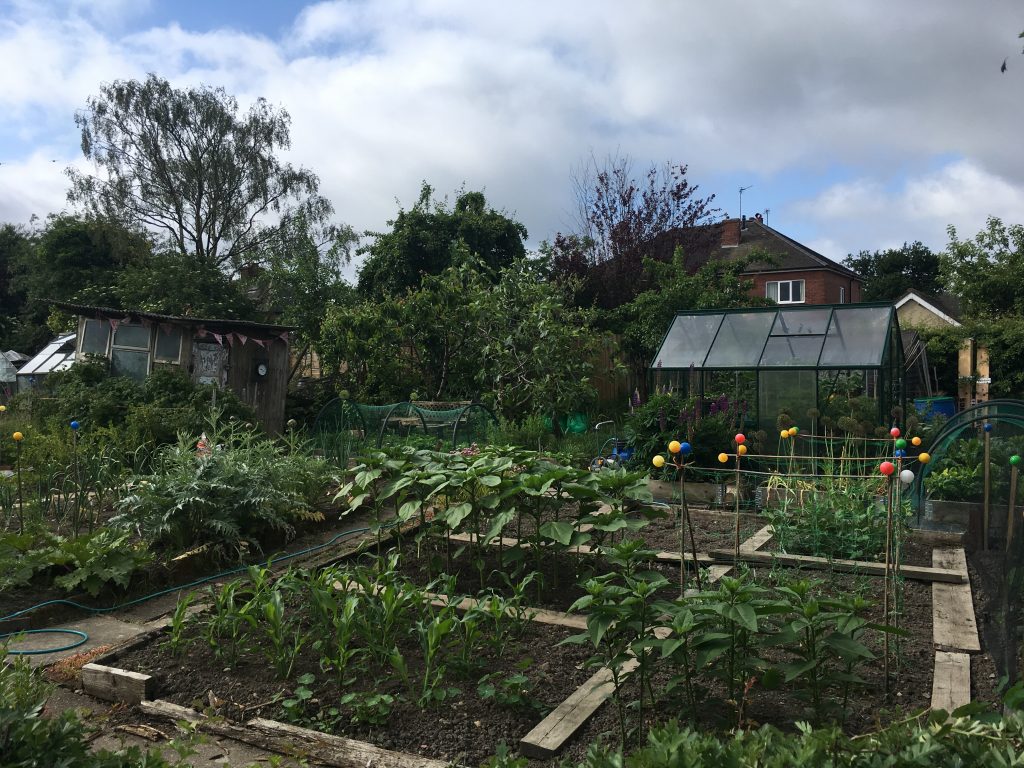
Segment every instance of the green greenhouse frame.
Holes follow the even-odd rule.
[[[834,425],[847,418],[867,429],[902,422],[898,415],[905,412],[904,355],[896,311],[893,305],[866,303],[831,305],[776,305],[772,307],[680,312],[674,318],[650,366],[654,388],[698,396],[703,404],[710,398],[723,397],[741,405],[744,427],[771,431],[779,427],[779,414],[789,415],[791,424],[806,429]]]

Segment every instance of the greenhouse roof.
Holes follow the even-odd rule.
[[[890,304],[858,304],[854,305],[775,306],[766,308],[681,312],[676,315],[650,367],[664,370],[740,368],[745,369],[774,368],[868,368],[882,366],[889,343],[891,327],[898,321]]]

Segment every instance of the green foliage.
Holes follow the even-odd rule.
[[[69,768],[170,768],[171,764],[156,751],[144,752],[135,746],[112,752],[106,749],[92,750],[88,733],[75,711],[69,710],[47,717],[42,716],[43,706],[52,689],[37,670],[33,670],[25,660],[17,659],[12,663],[0,663],[0,760],[5,768],[49,768],[54,765]],[[191,750],[182,747],[182,760],[174,763],[180,767]],[[0,645],[0,654],[7,650]]]
[[[948,449],[931,467],[925,478],[925,486],[929,497],[948,501],[981,502],[984,496],[984,441],[980,438],[961,437],[949,445]],[[990,477],[991,499],[1004,504],[1009,498],[1009,486],[1010,476],[1009,457],[1024,452],[1024,436],[990,437]],[[1020,502],[1024,489],[1019,487],[1017,501]]]
[[[810,490],[796,496],[795,489],[782,485],[774,486],[780,494],[789,494],[788,503],[766,510],[765,515],[772,525],[780,550],[834,559],[877,560],[884,559],[887,525],[887,514],[884,499],[877,495],[882,491],[876,481],[845,481],[833,487]],[[906,522],[913,513],[905,501],[902,512],[894,508],[897,523]]]
[[[481,262],[487,274],[493,276],[501,269],[525,256],[524,240],[528,237],[525,227],[504,213],[488,207],[483,193],[460,191],[453,209],[446,202],[432,200],[434,189],[424,182],[417,202],[409,211],[401,210],[393,221],[388,222],[391,230],[385,233],[370,233],[375,242],[363,251],[368,254],[359,274],[358,289],[364,297],[378,299],[388,296],[395,297],[418,288],[424,275],[438,275],[468,256]]]
[[[510,419],[532,414],[556,415],[586,407],[595,397],[590,381],[595,340],[587,328],[588,315],[566,307],[557,289],[542,279],[541,266],[521,259],[499,271],[496,284],[484,265],[467,261],[451,266],[439,274],[425,276],[419,286],[402,296],[330,308],[322,330],[324,363],[329,370],[344,370],[337,384],[351,392],[355,400],[366,402],[394,402],[406,399],[410,391],[424,391],[437,400],[458,401],[476,396]]]
[[[902,768],[959,768],[963,766],[1014,766],[1024,748],[1024,719],[1017,713],[1000,720],[951,715],[941,711],[893,724],[877,733],[853,738],[844,736],[838,728],[813,729],[805,723],[797,723],[797,733],[784,733],[769,725],[752,731],[740,729],[726,736],[680,727],[676,722],[651,730],[645,745],[627,757],[596,744],[591,746],[580,768],[677,768],[681,766],[731,766],[735,768],[759,768],[763,766],[831,766],[835,768],[875,768],[879,766],[898,766]]]
[[[326,462],[299,451],[286,451],[279,443],[261,437],[233,422],[225,424],[212,419],[205,433],[213,450],[206,455],[196,455],[197,435],[181,435],[177,443],[163,448],[154,459],[152,473],[131,478],[117,505],[123,523],[141,526],[157,545],[175,551],[204,545],[223,558],[234,559],[251,549],[261,550],[265,544],[285,542],[294,535],[296,521],[322,519],[318,510],[332,476]]]
[[[918,240],[910,244],[904,243],[902,247],[873,252],[861,251],[855,256],[851,254],[843,261],[844,265],[860,275],[863,280],[863,301],[893,301],[910,289],[930,293],[941,293],[943,286],[939,276],[941,258]]]
[[[71,200],[97,216],[110,217],[133,227],[147,226],[161,231],[176,254],[187,254],[208,266],[235,269],[254,259],[262,247],[277,235],[276,224],[302,213],[311,221],[321,222],[331,214],[331,205],[317,195],[318,179],[311,171],[282,162],[275,153],[290,146],[288,113],[273,108],[260,97],[241,115],[237,101],[222,89],[202,86],[179,90],[152,73],[144,80],[121,80],[102,85],[99,96],[90,97],[85,108],[76,115],[84,154],[98,170],[96,175],[70,169]]]
[[[243,290],[240,282],[232,279],[216,265],[191,253],[182,253],[172,250],[159,250],[143,262],[128,265],[118,273],[115,289],[117,307],[182,316],[248,319],[255,319],[258,314],[258,307]]]
[[[629,446],[636,450],[639,466],[648,467],[654,454],[664,454],[672,440],[689,441],[693,447],[691,459],[695,465],[702,467],[718,467],[717,456],[724,446],[728,446],[743,422],[742,405],[723,397],[707,399],[709,410],[714,403],[713,411],[700,415],[704,408],[695,397],[685,397],[673,392],[653,394],[647,402],[633,408],[625,420],[624,431]],[[756,444],[752,442],[756,453]]]
[[[989,216],[986,228],[969,240],[960,240],[954,226],[948,227],[949,243],[941,258],[942,277],[952,291],[961,298],[971,313],[992,316],[1008,314],[1018,317],[1024,314],[1024,292],[1020,287],[1020,276],[1024,270],[1024,225],[1006,225],[998,218]]]
[[[104,529],[91,534],[66,538],[46,532],[0,535],[0,591],[29,584],[38,574],[47,573],[53,575],[53,584],[73,595],[83,590],[94,597],[104,590],[116,587],[127,588],[134,574],[145,565],[152,561],[152,555],[146,548],[135,541],[130,533],[113,529]]]
[[[54,584],[71,593],[83,589],[94,597],[111,584],[126,589],[133,574],[144,565],[152,561],[153,556],[146,547],[132,542],[132,533],[106,528],[92,534],[60,542],[52,558],[53,565],[72,569],[70,573],[56,578]]]
[[[528,658],[519,662],[516,672],[510,675],[504,675],[500,673],[491,673],[482,677],[477,686],[478,695],[483,699],[492,699],[501,706],[543,719],[549,709],[535,694],[535,684],[527,674],[533,660]]]

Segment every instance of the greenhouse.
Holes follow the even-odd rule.
[[[767,308],[681,312],[676,315],[651,365],[654,388],[700,398],[701,403],[729,401],[731,407],[743,414],[744,426],[769,431],[777,428],[781,422],[816,431],[820,428],[867,433],[894,420],[895,408],[903,408],[905,399],[903,350],[896,313],[890,304],[862,304],[854,305],[775,306]]]

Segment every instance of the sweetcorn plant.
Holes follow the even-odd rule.
[[[232,425],[222,427],[212,420],[205,433],[214,449],[207,455],[196,454],[196,437],[180,436],[177,444],[164,449],[155,459],[152,474],[130,478],[125,495],[118,501],[119,522],[137,525],[158,544],[174,551],[204,545],[221,558],[238,559],[247,549],[260,549],[269,541],[286,541],[294,536],[296,521],[323,519],[317,507],[332,476],[324,461],[299,451],[287,452],[278,443]]]

